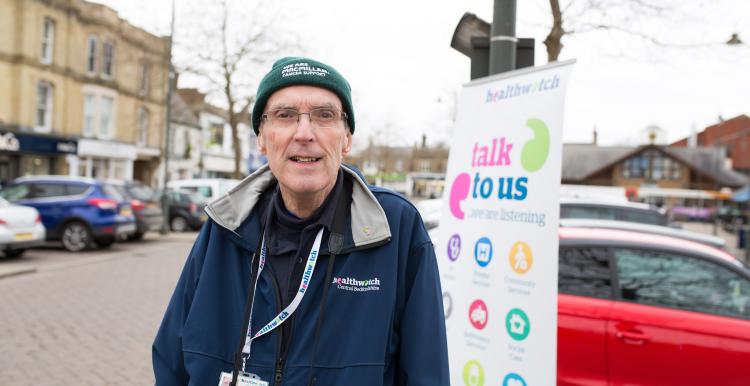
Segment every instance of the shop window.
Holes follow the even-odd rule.
[[[37,86],[37,98],[36,121],[36,127],[37,131],[48,132],[51,130],[52,111],[52,104],[53,88],[51,84],[45,81],[40,81]]]
[[[138,111],[137,133],[137,145],[146,145],[148,141],[149,117],[149,111],[144,107],[140,107]]]
[[[89,35],[87,45],[87,72],[90,74],[96,74],[96,54],[97,38],[93,35]]]
[[[53,60],[54,48],[55,26],[55,22],[50,18],[45,18],[43,23],[43,27],[41,43],[41,62],[44,64],[51,64]]]
[[[113,73],[114,65],[114,59],[115,49],[114,45],[110,42],[104,42],[103,47],[102,74],[106,77],[112,77]]]
[[[41,175],[52,174],[50,158],[46,157],[29,155],[27,156],[21,157],[20,167],[23,174],[26,175]]]

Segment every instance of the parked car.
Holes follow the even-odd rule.
[[[135,232],[135,222],[130,205],[113,186],[90,178],[55,176],[33,176],[18,178],[0,191],[0,196],[13,203],[30,206],[36,209],[41,216],[42,223],[46,229],[46,240],[61,240],[64,248],[70,251],[80,251],[91,246],[109,247],[117,238]]]
[[[738,260],[724,251],[702,244],[673,237],[617,230],[561,227],[560,232],[558,318],[558,385],[679,385],[684,386],[713,384],[727,386],[748,384],[747,364],[750,360],[750,271]]]
[[[155,190],[137,181],[126,182],[120,181],[108,181],[108,183],[115,187],[120,193],[124,197],[128,200],[131,208],[135,217],[136,231],[132,234],[126,237],[131,240],[138,240],[142,239],[145,233],[151,231],[160,231],[164,220],[162,205]]]
[[[438,198],[434,199],[426,199],[418,202],[415,205],[417,209],[420,214],[427,230],[435,228],[439,225],[440,218],[442,213],[442,206],[443,202],[442,198]]]
[[[46,236],[46,231],[41,221],[41,217],[36,209],[28,206],[14,205],[4,199],[0,198],[0,248],[6,258],[14,258],[19,257],[29,248],[38,246],[44,243]]]
[[[657,234],[674,237],[706,244],[719,249],[724,249],[726,246],[726,242],[723,238],[696,232],[664,226],[623,221],[609,220],[583,219],[567,218],[569,219],[564,218],[560,220],[560,227],[596,228],[601,229],[615,229],[632,231],[653,234]]]
[[[205,206],[204,197],[194,193],[190,193],[179,191],[169,190],[166,192],[169,206],[169,220],[171,230],[177,232],[181,232],[189,230],[194,230],[200,228],[207,218],[207,214],[204,211]]]
[[[622,230],[564,226],[559,228],[558,322],[557,333],[557,386],[602,385],[701,386],[707,384],[737,386],[749,384],[746,365],[750,360],[750,270],[742,262],[726,252],[708,245],[671,236]],[[434,242],[441,243],[437,238],[439,227],[429,232]]]
[[[216,178],[208,178],[206,179],[195,179],[173,180],[169,181],[167,185],[168,188],[181,191],[196,193],[204,197],[203,202],[207,203],[223,195],[240,182],[241,180]]]
[[[665,226],[670,225],[669,220],[665,213],[661,210],[644,203],[607,201],[587,199],[582,199],[562,198],[560,201],[560,218],[578,218],[623,221]]]

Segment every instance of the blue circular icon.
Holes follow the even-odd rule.
[[[486,267],[490,262],[492,258],[492,245],[490,241],[487,237],[482,237],[476,242],[474,250],[475,259],[477,263],[480,267]]]
[[[527,385],[524,379],[519,375],[515,373],[509,373],[503,380],[502,386],[507,386],[528,386]]]

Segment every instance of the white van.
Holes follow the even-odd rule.
[[[211,178],[204,179],[195,179],[173,180],[168,182],[167,186],[171,189],[198,194],[204,197],[204,202],[209,202],[219,197],[224,194],[239,183],[240,180],[233,179]]]

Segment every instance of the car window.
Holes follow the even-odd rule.
[[[35,182],[30,184],[30,198],[40,198],[59,197],[67,195],[66,188],[66,184],[62,183],[50,182]]]
[[[622,299],[643,304],[670,307],[686,310],[741,318],[750,320],[750,281],[736,273],[715,263],[692,257],[662,252],[622,248],[614,251],[618,269],[619,291]]]
[[[11,185],[0,190],[0,196],[10,201],[22,200],[30,198],[29,193],[30,193],[29,184],[18,184],[16,185]]]
[[[612,294],[611,274],[608,254],[606,248],[584,247],[561,247],[559,254],[559,274],[558,287],[560,292],[568,294],[601,298],[610,298]]]
[[[180,187],[180,190],[201,195],[205,198],[211,198],[212,196],[212,188],[209,186],[183,186],[185,187]]]
[[[655,225],[666,225],[667,223],[666,218],[658,213],[649,211],[641,210],[631,210],[623,209],[618,211],[618,215],[622,221],[634,222],[639,223]]]
[[[591,219],[612,220],[616,219],[615,213],[611,208],[590,206],[568,205],[563,205],[561,208],[561,218],[574,218]]]
[[[88,190],[89,186],[84,184],[68,184],[67,183],[66,188],[67,195],[77,195],[82,194]]]

